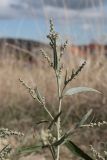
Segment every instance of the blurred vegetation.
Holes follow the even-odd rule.
[[[40,90],[42,89],[43,93],[47,99],[46,100],[48,108],[52,111],[53,115],[55,113],[57,104],[56,99],[56,86],[54,82],[55,80],[54,75],[52,71],[49,67],[47,63],[43,59],[39,53],[36,57],[36,62],[31,63],[27,62],[22,58],[17,59],[14,55],[7,55],[1,56],[0,65],[0,127],[7,127],[11,129],[16,129],[25,132],[29,130],[37,129],[35,126],[36,122],[38,121],[40,117],[43,118],[47,116],[38,103],[35,103],[25,89],[21,85],[19,81],[20,77],[26,81],[31,87],[39,86]],[[107,121],[107,108],[106,110],[107,102],[107,77],[106,73],[107,69],[107,60],[104,54],[99,53],[95,55],[88,54],[88,57],[82,57],[72,54],[71,53],[68,46],[67,52],[64,56],[64,59],[66,59],[66,63],[65,66],[71,68],[77,68],[78,65],[80,65],[82,59],[85,58],[87,62],[86,66],[81,73],[72,83],[72,88],[79,85],[86,86],[97,89],[103,93],[103,95],[96,94],[91,93],[79,95],[74,96],[66,99],[63,105],[63,114],[62,112],[63,125],[67,128],[79,121],[84,114],[91,108],[93,108],[94,112],[93,120],[97,122],[100,121]],[[85,150],[90,144],[94,144],[96,149],[101,149],[102,145],[106,140],[106,129],[103,125],[103,127],[94,129],[92,128],[87,130],[85,129],[80,130],[79,132],[73,135],[74,140]],[[81,139],[84,135],[84,141]],[[64,152],[63,155],[67,155]],[[31,139],[31,144],[33,141]],[[66,115],[64,114],[66,111]]]

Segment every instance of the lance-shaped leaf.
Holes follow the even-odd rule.
[[[42,144],[38,145],[34,145],[26,147],[21,147],[17,149],[17,153],[23,154],[27,153],[31,154],[31,153],[35,152],[35,153],[41,150],[42,150],[43,146]]]
[[[68,136],[66,133],[60,138],[60,139],[53,144],[56,148],[58,146],[62,144],[63,144]]]
[[[54,118],[51,122],[48,128],[48,129],[52,129],[50,128],[54,125],[52,124],[56,124],[54,123],[57,122],[57,121],[60,116],[62,112],[61,110]]]
[[[44,120],[40,120],[42,121],[39,121],[35,124],[38,125],[44,123],[48,123],[50,121]]]
[[[81,121],[77,124],[77,127],[81,127],[87,120],[92,113],[93,110],[91,108],[83,117]]]
[[[96,89],[85,87],[76,87],[74,88],[68,89],[65,93],[65,94],[63,95],[68,96],[80,93],[85,92],[93,92],[102,93],[96,90]]]
[[[92,158],[81,149],[75,144],[71,141],[67,141],[65,144],[66,147],[73,153],[77,156],[78,156],[86,160],[94,160]]]
[[[56,160],[56,153],[54,147],[52,145],[48,145],[50,146],[47,148],[49,148],[53,158],[53,160]]]
[[[83,117],[81,121],[79,123],[75,124],[75,126],[68,131],[67,134],[68,136],[74,133],[74,132],[77,128],[82,126],[86,121],[88,119],[92,112],[92,109],[90,109]]]

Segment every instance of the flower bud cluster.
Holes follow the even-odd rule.
[[[43,142],[44,145],[48,145],[53,144],[56,140],[56,138],[54,137],[49,129],[45,129],[47,130],[41,130],[41,138]]]
[[[53,63],[52,63],[50,58],[42,49],[41,52],[44,57],[47,61],[50,66],[53,66]]]

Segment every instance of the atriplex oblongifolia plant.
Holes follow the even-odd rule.
[[[67,85],[79,74],[85,65],[86,64],[85,60],[83,64],[76,70],[72,70],[71,74],[69,77],[66,69],[65,73],[65,77],[62,76],[62,70],[64,70],[64,68],[62,62],[61,62],[63,54],[65,50],[67,45],[67,41],[65,42],[63,46],[60,47],[60,50],[58,50],[57,41],[59,37],[57,33],[55,32],[54,27],[52,20],[50,20],[50,32],[48,36],[46,37],[48,38],[50,42],[49,44],[52,49],[53,53],[53,58],[51,59],[42,49],[41,51],[43,55],[49,64],[53,69],[55,73],[57,83],[58,103],[58,110],[55,116],[53,116],[46,106],[46,99],[43,97],[42,97],[40,92],[36,86],[36,89],[33,89],[26,84],[21,78],[20,81],[28,90],[32,97],[38,101],[50,117],[49,125],[48,125],[47,129],[41,132],[41,137],[40,142],[41,140],[41,145],[37,146],[35,146],[35,152],[38,147],[42,149],[45,148],[49,148],[50,151],[54,160],[59,160],[60,158],[60,147],[61,145],[65,145],[72,153],[72,151],[74,152],[83,159],[92,160],[92,158],[85,153],[77,146],[70,140],[69,141],[70,136],[74,133],[76,129],[82,126],[91,114],[92,113],[92,109],[88,111],[88,113],[87,114],[83,116],[82,120],[65,133],[63,133],[63,128],[61,128],[61,113],[63,112],[62,105],[62,101],[65,95],[66,96],[71,96],[78,93],[83,92],[91,91],[98,92],[97,90],[91,88],[85,87],[79,87],[73,88],[66,90]],[[43,123],[47,121],[41,121],[38,123]],[[25,148],[26,151],[29,148]],[[61,85],[62,80],[63,78],[63,82]]]

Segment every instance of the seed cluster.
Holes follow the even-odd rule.
[[[96,127],[94,126],[100,127],[104,125],[107,125],[107,122],[105,121],[101,121],[103,122],[92,123],[83,125],[80,127]]]
[[[42,50],[40,50],[42,54],[47,61],[50,66],[53,67],[53,64],[49,56]]]
[[[7,128],[1,128],[0,131],[0,138],[5,138],[12,135],[19,136],[24,136],[24,134],[20,132],[10,130]]]
[[[8,155],[8,153],[9,155],[12,149],[9,145],[5,146],[0,152],[0,160],[6,160]]]
[[[98,160],[105,160],[105,158],[97,151],[96,151],[92,145],[90,145],[91,149],[91,151],[93,152],[93,156],[97,159],[96,160],[100,159]]]

